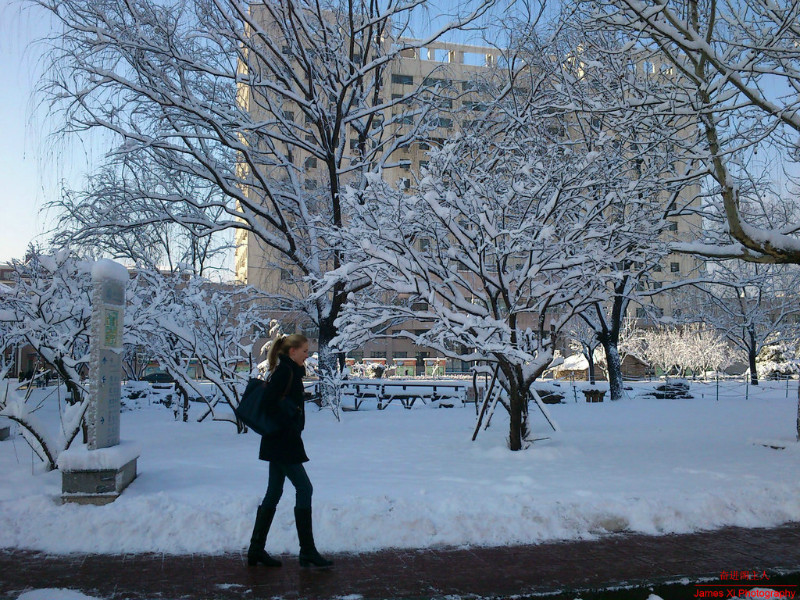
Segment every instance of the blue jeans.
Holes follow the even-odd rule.
[[[296,508],[305,509],[310,509],[312,505],[312,499],[313,487],[302,464],[284,464],[274,461],[270,461],[268,487],[262,505],[267,508],[272,509],[276,508],[283,492],[285,478],[289,479],[295,488],[296,494]]]

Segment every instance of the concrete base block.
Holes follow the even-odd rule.
[[[131,482],[137,477],[137,456],[120,467],[115,469],[91,470],[80,470],[62,471],[62,503],[70,502],[82,504],[107,504],[114,501]]]
[[[4,440],[9,439],[10,435],[10,426],[0,426],[0,441]]]

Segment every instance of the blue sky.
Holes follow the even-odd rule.
[[[0,140],[0,262],[21,257],[30,241],[44,233],[52,224],[52,218],[44,213],[44,204],[59,197],[60,182],[64,180],[77,187],[80,183],[86,170],[87,160],[81,157],[83,153],[55,144],[49,134],[53,126],[36,107],[39,99],[32,95],[41,72],[42,47],[32,42],[52,31],[52,23],[42,11],[34,12],[14,0],[0,0]]]
[[[0,263],[22,255],[28,242],[44,228],[44,219],[40,217],[39,212],[45,199],[38,159],[41,135],[31,118],[31,92],[36,80],[36,55],[32,52],[26,52],[31,40],[39,34],[46,31],[41,22],[37,22],[21,11],[17,3],[4,0],[0,12],[0,126],[3,142],[0,146],[0,213],[2,217],[2,234],[0,238]]]

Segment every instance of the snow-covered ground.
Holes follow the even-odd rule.
[[[692,383],[693,400],[658,400],[639,396],[653,384],[635,384],[624,401],[588,404],[565,382],[566,403],[547,407],[561,430],[553,434],[535,407],[530,408],[537,437],[549,437],[516,454],[506,450],[507,417],[498,410],[490,429],[471,442],[475,419],[474,406],[436,409],[417,404],[411,411],[393,403],[386,409],[343,413],[341,423],[328,411],[309,405],[305,442],[311,462],[306,465],[314,486],[315,533],[321,551],[363,551],[391,547],[424,547],[440,545],[499,545],[589,537],[608,531],[685,532],[731,525],[767,526],[800,519],[800,449],[795,442],[796,381],[787,384],[774,381],[750,390],[747,400],[743,383],[722,383],[718,401],[714,384]],[[60,504],[60,472],[38,473],[29,448],[19,436],[0,443],[0,546],[42,550],[56,553],[83,552],[219,553],[240,550],[247,543],[256,507],[265,492],[268,464],[257,460],[259,438],[255,434],[237,435],[230,423],[177,423],[162,405],[145,406],[122,414],[122,438],[140,445],[139,476],[115,503],[101,507]],[[267,546],[271,552],[296,552],[292,489],[288,482]],[[787,446],[781,451],[759,442]]]

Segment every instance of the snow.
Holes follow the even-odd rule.
[[[470,441],[475,422],[474,406],[439,409],[417,403],[411,411],[394,404],[381,412],[365,401],[366,410],[342,413],[338,423],[330,411],[308,405],[305,441],[310,461],[306,466],[314,488],[315,534],[321,551],[335,552],[440,546],[500,545],[591,538],[604,533],[626,531],[661,534],[712,529],[728,525],[769,526],[800,519],[800,448],[795,442],[796,384],[787,392],[785,381],[750,388],[747,400],[742,382],[721,382],[718,401],[714,383],[691,382],[692,400],[661,400],[643,397],[656,383],[636,383],[622,401],[587,404],[562,381],[567,403],[547,407],[561,428],[553,433],[535,408],[530,415],[537,441],[529,449],[514,454],[506,449],[507,415],[496,412],[491,428]],[[122,435],[140,446],[139,476],[114,503],[104,506],[60,505],[61,477],[58,471],[32,474],[31,455],[19,435],[0,444],[0,548],[23,548],[55,553],[85,552],[102,553],[148,552],[213,554],[238,551],[246,545],[257,506],[265,493],[268,465],[257,459],[259,439],[255,434],[237,435],[230,422],[176,422],[170,410],[156,404],[122,413]],[[292,488],[288,484],[267,543],[271,553],[296,553]],[[58,419],[56,408],[45,404],[40,417],[55,427]],[[778,451],[756,441],[773,440],[787,447]]]
[[[84,446],[76,446],[62,452],[58,458],[57,463],[59,470],[68,471],[87,470],[91,471],[102,470],[117,470],[141,455],[141,450],[138,444],[128,441],[121,441],[118,445],[106,448],[91,450]]]
[[[589,366],[588,360],[581,354],[574,354],[564,359],[564,360],[561,366],[561,370],[587,370]]]
[[[92,267],[91,274],[93,280],[104,279],[113,279],[124,283],[128,281],[129,276],[126,268],[120,264],[109,259],[101,259],[96,261]]]
[[[98,600],[97,598],[86,595],[78,591],[60,588],[49,588],[45,589],[38,589],[25,592],[18,596],[17,600]]]

